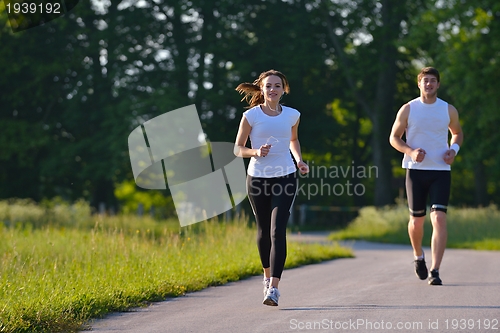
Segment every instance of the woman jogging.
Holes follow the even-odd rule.
[[[253,83],[240,83],[235,90],[244,95],[242,101],[246,100],[249,104],[248,110],[243,113],[235,143],[235,155],[246,158],[251,158],[247,172],[247,192],[257,224],[257,244],[264,273],[264,296],[263,305],[277,306],[280,295],[278,287],[285,264],[286,254],[286,227],[297,191],[298,183],[296,173],[297,167],[302,174],[309,172],[309,167],[302,159],[300,145],[298,138],[298,129],[300,113],[295,109],[279,104],[282,96],[290,91],[288,81],[283,73],[275,70],[264,71]],[[247,140],[250,136],[251,148],[246,147]]]

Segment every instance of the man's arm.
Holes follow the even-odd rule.
[[[459,120],[458,110],[452,105],[449,103],[448,108],[450,119],[449,129],[452,135],[450,142],[450,148],[445,154],[443,158],[446,163],[450,165],[454,162],[454,159],[458,151],[455,151],[456,148],[455,147],[451,147],[455,144],[461,146],[463,142],[463,134]],[[453,148],[455,149],[450,149]]]
[[[457,110],[453,105],[449,105],[448,109],[450,116],[450,122],[449,129],[452,135],[450,143],[450,146],[454,144],[455,143],[461,146],[463,142],[463,134],[461,126],[459,120],[459,115]]]
[[[404,153],[411,156],[412,160],[418,162],[422,162],[425,156],[425,150],[421,148],[414,149],[407,144],[402,138],[403,135],[407,127],[410,108],[409,104],[405,104],[399,110],[392,128],[391,133],[389,139],[390,144],[397,150],[402,153]]]

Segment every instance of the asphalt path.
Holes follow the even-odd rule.
[[[417,278],[413,270],[411,246],[379,244],[358,241],[344,244],[354,249],[355,258],[341,259],[285,270],[279,288],[281,295],[278,308],[262,305],[262,277],[255,277],[191,293],[128,312],[111,314],[105,318],[93,321],[90,325],[93,331],[102,333],[225,332],[431,332],[500,332],[500,252],[447,249],[440,270],[443,286],[431,286]],[[293,235],[289,239],[307,241],[326,241],[323,234]],[[430,250],[424,248],[425,253],[430,257]]]

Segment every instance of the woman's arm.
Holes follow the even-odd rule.
[[[309,172],[309,168],[308,166],[302,159],[300,143],[298,139],[298,126],[300,121],[300,117],[296,124],[292,127],[292,130],[290,142],[290,150],[295,159],[297,166],[302,174]]]
[[[243,115],[236,138],[234,149],[234,153],[236,156],[245,158],[252,157],[264,157],[269,153],[270,145],[264,145],[257,149],[253,149],[246,147],[246,143],[248,139],[250,133],[252,129],[245,116]]]

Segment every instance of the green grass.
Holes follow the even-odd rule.
[[[91,216],[90,211],[80,210],[79,220],[71,220],[69,214],[76,209],[68,205],[60,209],[61,215],[69,218],[54,217],[53,207],[43,207],[44,215],[36,211],[41,207],[27,205],[25,210],[13,206],[27,203],[11,202],[7,205],[10,213],[0,210],[6,222],[0,226],[0,332],[70,332],[82,329],[89,319],[99,317],[112,311],[121,311],[207,287],[237,280],[262,273],[255,241],[256,230],[243,218],[232,222],[207,221],[183,228],[178,227],[178,221],[155,221],[147,217],[122,216],[108,217]],[[351,250],[337,246],[289,242],[286,268],[342,257],[352,257]],[[45,219],[42,224],[38,219]]]
[[[447,223],[448,235],[448,241],[447,246],[451,248],[458,248],[484,250],[500,250],[500,211],[494,205],[483,208],[460,208],[450,207],[448,211]],[[379,208],[371,207],[366,207],[361,210],[359,215],[347,228],[329,235],[329,239],[333,240],[354,239],[361,239],[370,241],[390,243],[409,244],[407,228],[408,220],[408,211],[407,206],[400,206]],[[428,216],[424,228],[424,237],[423,244],[429,247],[432,228]]]

